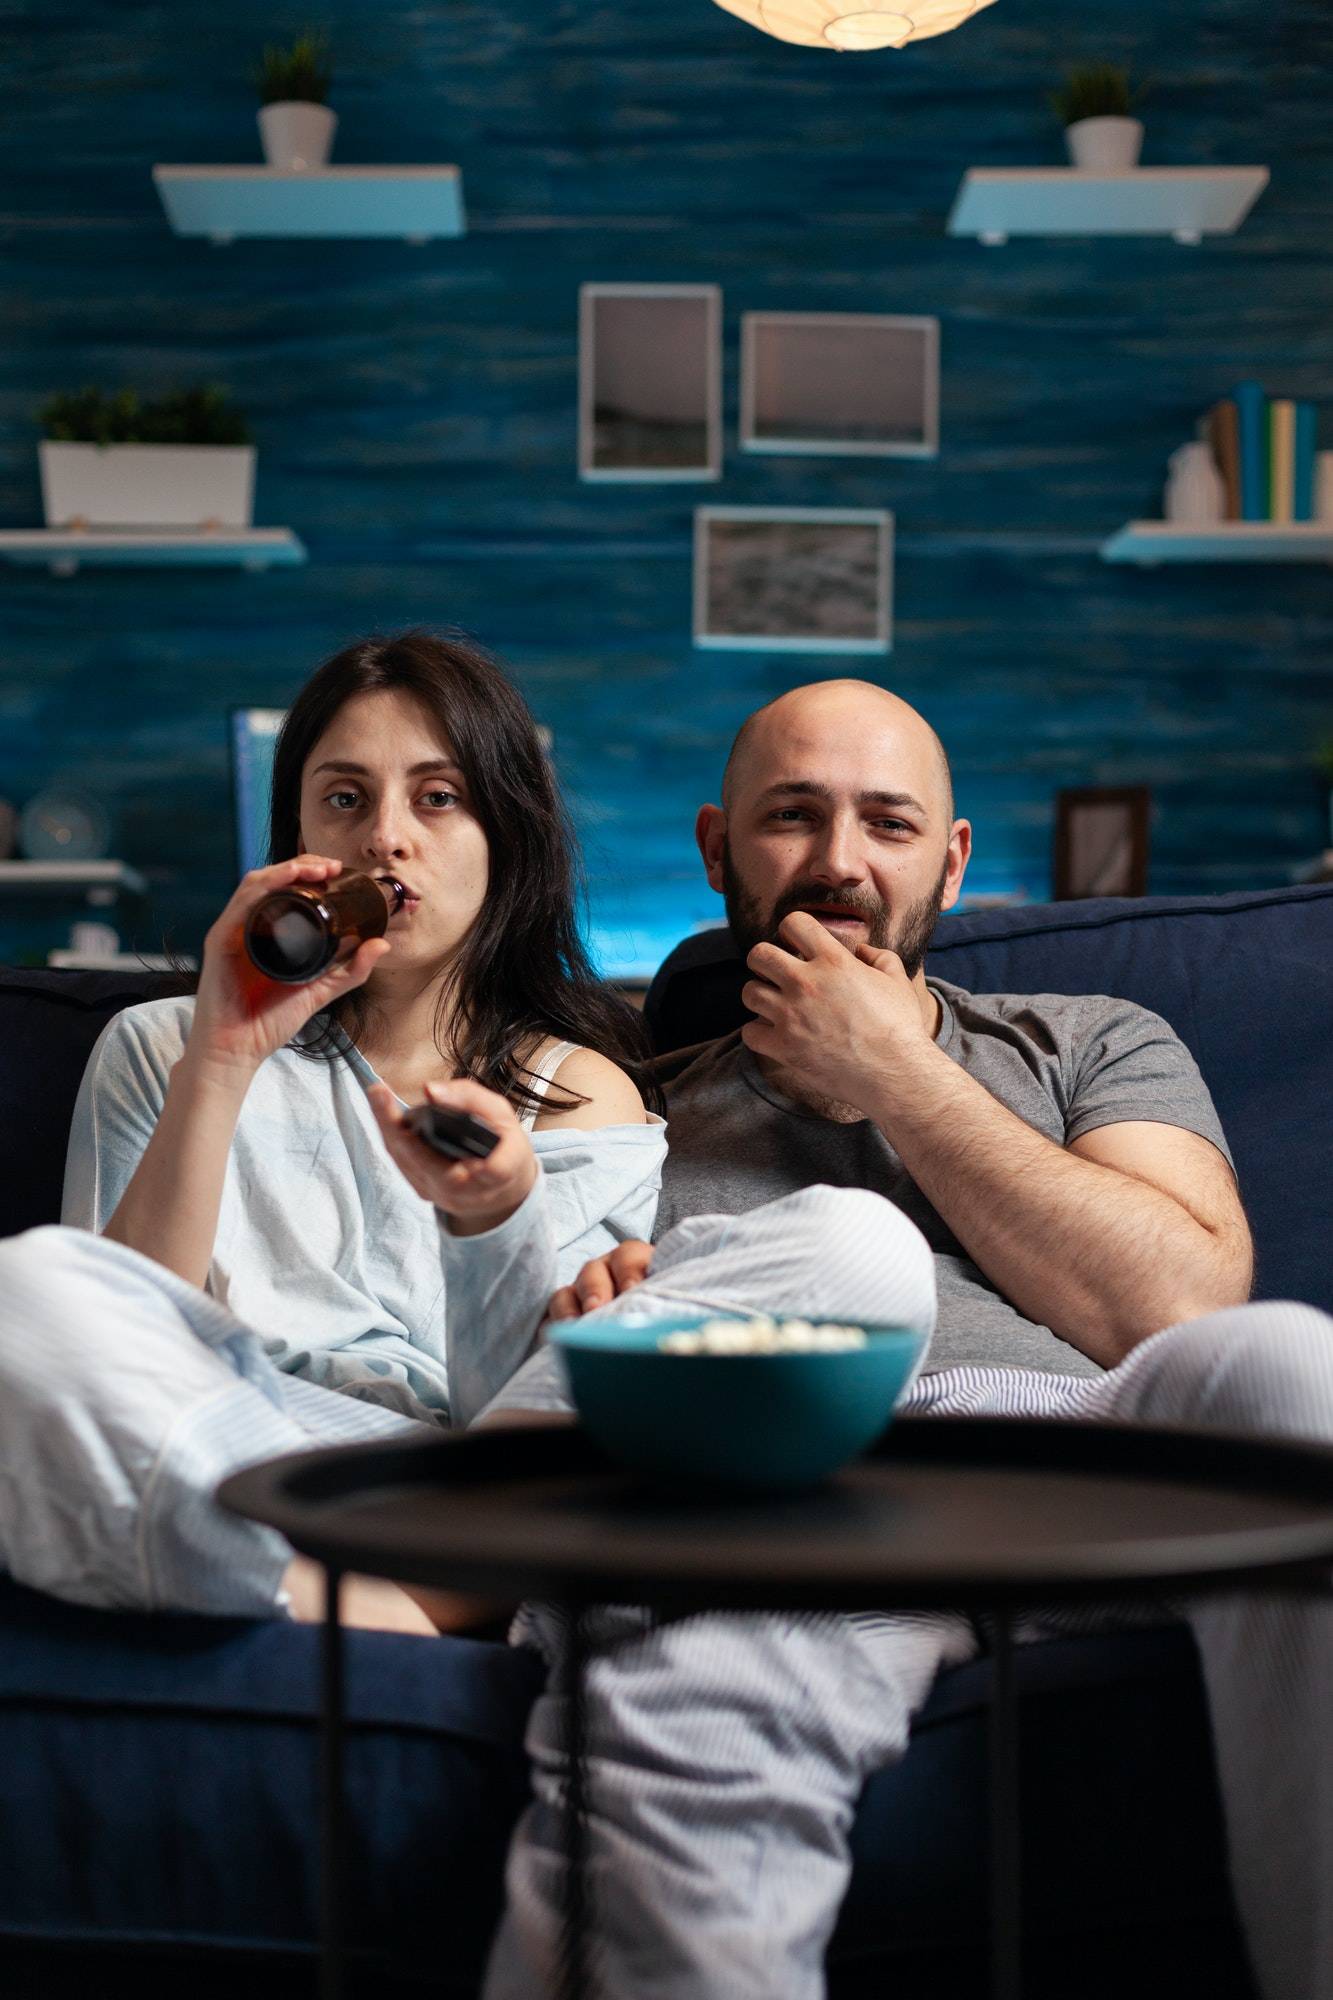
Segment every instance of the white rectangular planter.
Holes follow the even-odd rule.
[[[44,516],[47,527],[60,528],[76,523],[93,528],[198,528],[206,525],[245,529],[253,524],[254,446],[112,445],[42,441],[39,450]]]

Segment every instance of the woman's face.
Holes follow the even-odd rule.
[[[345,703],[310,753],[302,775],[300,821],[303,850],[342,861],[344,871],[396,877],[409,892],[405,906],[390,918],[387,934],[394,948],[382,963],[384,971],[432,968],[451,955],[470,930],[486,897],[489,873],[488,844],[446,734],[425,708],[410,695],[396,689],[357,696]]]

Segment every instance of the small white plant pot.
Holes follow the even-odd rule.
[[[262,106],[257,115],[266,163],[272,169],[289,172],[316,170],[326,165],[330,156],[337,120],[337,115],[325,106],[303,101],[281,101]]]
[[[1128,117],[1104,116],[1078,120],[1066,127],[1065,134],[1071,162],[1076,169],[1110,174],[1132,171],[1138,166],[1144,134],[1143,122]]]
[[[47,527],[202,529],[251,527],[256,452],[254,446],[112,445],[42,441],[38,446],[44,515]]]

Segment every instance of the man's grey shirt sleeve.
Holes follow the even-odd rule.
[[[1135,1121],[1163,1123],[1189,1130],[1210,1141],[1234,1169],[1231,1153],[1213,1102],[1193,1056],[1166,1021],[1153,1012],[1129,1002],[1094,995],[1084,1000],[1071,1052],[1072,1068],[1069,1099],[1065,1115],[1066,1143],[1107,1124]]]

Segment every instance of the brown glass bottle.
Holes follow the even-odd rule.
[[[390,916],[402,907],[406,892],[398,881],[353,873],[319,885],[297,883],[268,895],[251,912],[244,929],[244,946],[253,964],[268,978],[281,983],[300,984],[312,980],[336,960],[349,958],[362,942],[384,934]]]

